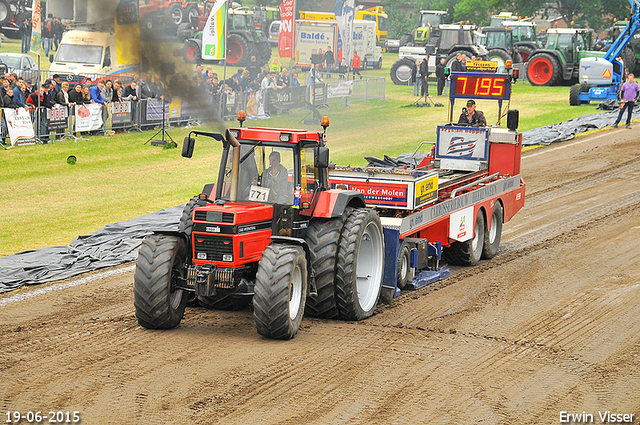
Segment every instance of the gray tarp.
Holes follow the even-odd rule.
[[[139,246],[146,235],[150,234],[152,229],[176,229],[185,204],[170,209],[162,210],[123,222],[111,224],[89,235],[79,236],[68,246],[59,246],[27,251],[0,258],[0,293],[16,289],[24,285],[38,284],[67,278],[98,269],[122,264],[136,259]]]
[[[533,145],[537,144],[548,145],[555,142],[567,141],[574,138],[577,134],[595,129],[600,129],[612,125],[615,121],[619,112],[618,109],[608,112],[592,114],[583,116],[560,123],[530,130],[523,133],[523,145]],[[640,105],[636,105],[633,111],[632,119],[640,118]],[[625,123],[626,118],[626,110],[621,122]]]

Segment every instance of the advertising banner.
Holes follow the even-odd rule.
[[[352,44],[353,32],[353,25],[355,4],[355,0],[336,0],[336,3],[334,7],[334,12],[338,26],[339,38],[339,44],[336,52],[342,49],[342,66],[349,66],[353,50]]]
[[[163,105],[165,117],[169,117],[170,113],[170,104],[158,99],[153,99],[151,98],[146,100],[146,110],[145,117],[147,121],[158,121],[163,119]]]
[[[99,130],[103,126],[102,113],[102,104],[92,104],[82,105],[75,108],[75,131],[79,132]]]
[[[30,115],[25,108],[11,109],[2,109],[7,126],[12,146],[21,145],[35,144],[35,134]]]
[[[294,36],[293,32],[295,3],[295,0],[283,0],[280,6],[281,22],[278,41],[278,51],[280,57],[286,57],[290,58],[293,57],[293,50]]]
[[[226,47],[225,32],[227,0],[217,0],[213,6],[203,31],[202,46],[202,58],[205,60],[216,60],[225,59],[226,55]]]
[[[473,160],[486,161],[488,156],[488,129],[484,128],[445,126],[438,126],[437,152],[437,156],[441,158],[468,159]]]
[[[57,105],[59,106],[50,109],[46,109],[47,127],[51,133],[56,133],[65,131],[68,125],[68,120],[69,114],[67,106]]]
[[[290,87],[285,89],[273,90],[267,90],[265,96],[266,96],[265,107],[268,110],[278,109],[279,110],[290,110],[296,108],[301,108],[305,106],[306,87],[302,86],[298,86],[296,87]]]
[[[344,179],[333,177],[331,179],[331,188],[335,189],[337,184],[348,190],[354,190],[363,194],[367,205],[374,205],[380,207],[390,207],[407,208],[410,198],[408,187],[407,183],[380,182],[364,181],[360,182],[352,179]]]
[[[334,82],[327,83],[327,98],[340,98],[344,97],[351,96],[353,91],[353,80],[348,81],[344,81]]]
[[[133,120],[131,114],[132,110],[131,105],[131,101],[125,101],[123,102],[116,102],[111,104],[112,120],[113,126],[123,125],[121,124],[129,125]]]
[[[42,25],[41,20],[41,16],[42,12],[40,0],[34,0],[32,4],[32,24],[31,41],[30,45],[31,47],[31,51],[38,55],[41,55],[42,46],[41,27]]]

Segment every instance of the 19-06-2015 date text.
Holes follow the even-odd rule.
[[[30,411],[26,412],[14,411],[6,411],[6,419],[5,423],[19,423],[50,424],[79,423],[81,419],[80,412],[78,411]]]

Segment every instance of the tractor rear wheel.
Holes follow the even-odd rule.
[[[199,63],[201,60],[201,54],[199,46],[194,40],[186,40],[184,47],[184,58],[185,62],[190,64]]]
[[[255,47],[255,51],[256,50],[258,54],[256,58],[261,67],[265,64],[268,64],[271,58],[272,54],[272,50],[271,45],[267,42],[262,43],[258,43]],[[246,58],[250,61],[251,57]]]
[[[491,217],[486,224],[491,224],[490,225],[490,230],[485,224],[484,231],[484,241],[482,254],[482,258],[487,259],[493,258],[496,254],[500,245],[503,221],[503,208],[500,202],[496,201],[494,205]]]
[[[508,60],[512,60],[511,56],[505,51],[501,49],[493,49],[488,52],[489,61],[497,62],[498,65],[496,73],[503,73],[506,67],[506,63]]]
[[[404,34],[406,35],[402,35],[399,41],[399,45],[400,47],[407,46],[412,46],[413,44],[413,36],[410,34]]]
[[[402,58],[395,62],[392,66],[390,71],[390,75],[393,82],[397,85],[407,85],[411,79],[412,74],[415,67],[415,62],[410,59]]]
[[[184,240],[178,236],[149,235],[143,241],[139,251],[134,278],[134,301],[136,316],[140,325],[146,328],[155,329],[169,329],[177,327],[181,321],[189,296],[182,290],[173,288],[174,281],[183,274],[183,268],[186,258],[186,246]]]
[[[307,231],[306,239],[309,246],[312,268],[314,273],[317,292],[317,296],[309,296],[306,303],[306,313],[316,317],[333,319],[338,317],[339,313],[337,308],[334,283],[338,242],[343,221],[339,219],[316,219],[312,220]]]
[[[559,63],[554,57],[546,53],[536,53],[527,61],[526,72],[527,78],[532,85],[541,86],[549,86],[556,85],[562,81],[559,81],[561,72]]]
[[[451,264],[454,264],[466,266],[472,266],[478,264],[482,255],[484,244],[484,216],[482,211],[478,211],[475,221],[475,225],[473,238],[463,242],[453,242],[450,247],[444,251],[446,260]]]
[[[251,56],[255,56],[256,54],[253,44],[248,42],[243,36],[236,34],[229,34],[227,41],[227,50],[226,61],[227,65],[235,65],[240,66],[248,64],[250,62]]]
[[[186,23],[190,25],[191,21],[192,18],[201,16],[200,15],[200,10],[197,5],[193,4],[189,4],[184,10],[183,17],[183,23]]]
[[[2,25],[8,21],[10,20],[12,12],[9,4],[7,0],[0,0],[0,25]],[[24,21],[24,20],[23,20],[23,21],[18,21],[17,23],[19,27]]]
[[[183,22],[184,16],[184,11],[181,4],[176,2],[171,4],[165,9],[164,14],[164,21],[166,26],[170,29],[175,30],[180,23]]]
[[[622,51],[622,56],[625,68],[627,69],[629,73],[633,73],[636,65],[636,59],[634,51],[629,47],[627,47]]]
[[[529,60],[534,51],[531,47],[522,45],[524,46],[519,46],[518,45],[517,50],[521,57],[522,58],[522,62],[525,63]]]
[[[254,317],[257,332],[261,335],[274,339],[290,339],[294,337],[298,330],[304,313],[307,290],[307,263],[303,248],[297,246],[273,244],[266,247],[258,266],[255,283],[255,291],[253,299]]]
[[[379,216],[374,210],[362,208],[352,210],[344,224],[340,238],[336,274],[336,289],[337,303],[341,318],[347,320],[362,320],[372,316],[376,306],[381,292],[384,266],[384,243],[383,232]]]

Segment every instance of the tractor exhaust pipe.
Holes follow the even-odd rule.
[[[238,183],[239,177],[240,153],[240,145],[236,138],[235,138],[227,128],[225,136],[227,140],[233,148],[231,184],[230,191],[230,196],[229,198],[230,202],[237,202]]]

